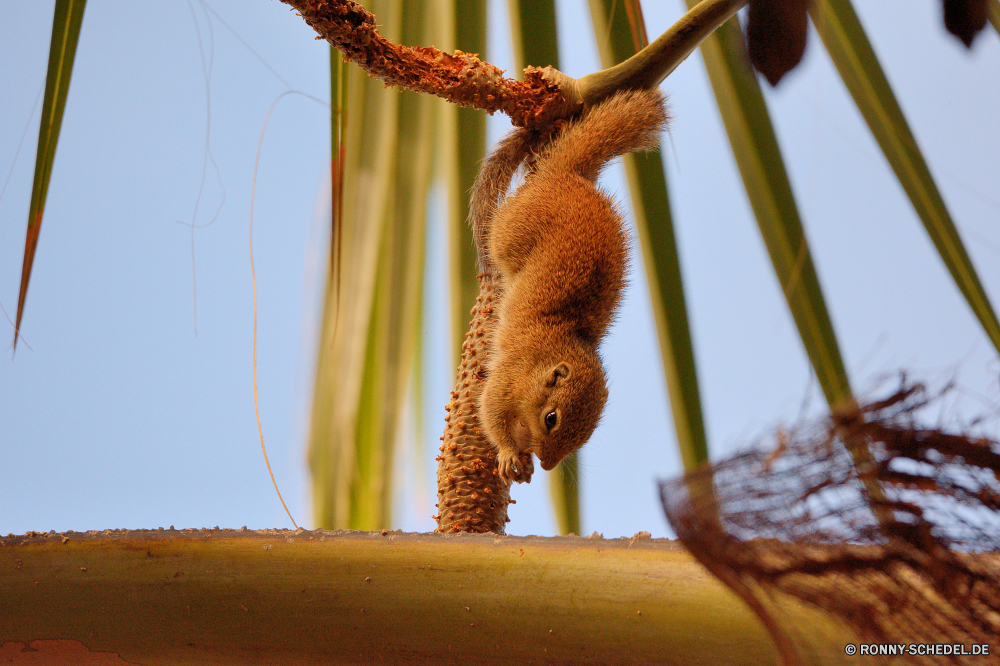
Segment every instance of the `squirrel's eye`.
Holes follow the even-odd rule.
[[[558,419],[557,412],[554,410],[546,414],[544,421],[546,426],[550,430],[555,427]]]

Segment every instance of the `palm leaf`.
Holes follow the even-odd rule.
[[[352,493],[352,529],[372,529],[391,525],[394,451],[399,440],[404,403],[419,346],[420,320],[427,194],[430,181],[434,100],[427,96],[403,90],[399,95],[394,183],[382,243],[363,387],[357,422],[358,469]],[[425,4],[419,0],[402,0],[403,43],[421,43],[425,24]]]
[[[470,193],[486,150],[486,118],[481,111],[468,107],[460,107],[450,104],[446,107],[442,148],[445,152],[446,176],[449,204],[448,233],[449,237],[451,310],[452,368],[458,368],[461,348],[470,318],[470,310],[480,290],[476,277],[478,270],[474,239],[468,222]],[[445,20],[448,47],[471,53],[485,54],[486,44],[486,0],[444,0],[448,10]]]
[[[30,202],[15,328],[14,347],[16,349],[26,296],[45,206],[50,178],[63,117],[86,0],[57,0],[55,6],[49,58],[31,198]]]
[[[559,69],[559,50],[555,6],[554,0],[507,0],[515,71],[519,74],[529,65],[541,67],[548,66]]]
[[[317,374],[310,450],[316,519],[320,524],[355,529],[373,529],[391,525],[393,459],[400,434],[401,417],[419,346],[426,204],[431,170],[434,100],[414,93],[387,91],[354,67],[348,68],[346,106],[343,117],[357,118],[348,125],[339,149],[342,156],[342,211],[340,297],[336,298],[337,281],[331,270]],[[390,38],[420,43],[432,17],[419,0],[386,0],[375,8],[398,33]],[[332,98],[338,98],[338,82],[334,76]],[[331,251],[331,265],[337,255]]]
[[[834,407],[852,397],[848,379],[809,250],[769,115],[755,74],[750,68],[745,55],[743,36],[738,21],[734,16],[701,44],[701,51],[716,98],[750,202],[776,274],[807,353],[828,403]],[[697,5],[697,0],[687,0],[689,6]]]
[[[344,134],[347,122],[346,113],[346,66],[341,53],[331,45],[330,52],[331,97],[331,227],[329,269],[329,285],[332,311],[335,317],[339,300],[341,251],[343,224],[343,183],[346,145]]]
[[[1000,351],[1000,325],[954,224],[859,20],[849,0],[818,0],[809,6],[812,20],[826,48],[859,109],[906,192],[947,268],[995,347]]]
[[[1000,34],[1000,0],[988,0],[987,9],[988,15],[988,19],[996,31]]]
[[[744,37],[737,17],[733,17],[702,43],[701,50],[738,167],[776,274],[819,384],[832,412],[853,400],[847,375],[819,283],[764,99],[755,74],[750,68],[744,49]],[[864,439],[848,438],[844,442],[858,468],[867,469],[871,464],[871,454]],[[868,480],[864,485],[872,498],[883,498],[883,493],[876,481]],[[879,507],[875,512],[877,520],[884,521],[889,517]],[[698,0],[687,0],[689,6]]]
[[[515,68],[520,73],[527,65],[560,67],[555,7],[554,0],[508,0],[509,18]],[[564,459],[548,476],[549,487],[559,534],[581,534],[579,489],[578,456],[574,454]]]
[[[371,445],[370,437],[359,435],[371,427],[362,420],[372,416],[372,399],[363,400],[363,392],[379,381],[378,368],[370,361],[379,321],[375,308],[380,260],[395,168],[399,94],[384,88],[355,67],[346,67],[345,115],[348,120],[343,137],[343,188],[339,278],[328,279],[322,319],[310,431],[309,458],[312,477],[314,522],[323,527],[353,528],[361,518],[380,514],[381,508],[369,507],[363,517],[356,506],[358,496],[370,496],[381,482],[369,478],[359,481],[359,460],[367,461],[367,471],[379,454],[364,448]],[[397,0],[383,0],[372,7],[389,21],[389,27],[400,25],[401,3]]]
[[[635,216],[639,242],[647,277],[678,444],[685,469],[690,471],[708,459],[707,443],[677,246],[673,227],[665,172],[659,154],[630,154],[623,158]],[[646,46],[648,41],[639,3],[635,0],[590,0],[590,9],[603,67],[608,68],[624,61]]]

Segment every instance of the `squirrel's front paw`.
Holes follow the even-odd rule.
[[[531,452],[520,452],[509,450],[500,450],[498,453],[498,473],[505,484],[509,485],[516,481],[517,483],[529,482],[533,472],[533,462]]]
[[[530,451],[521,451],[518,457],[518,465],[517,472],[513,478],[517,483],[530,483],[534,469],[533,456]]]

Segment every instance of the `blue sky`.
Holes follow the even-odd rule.
[[[155,3],[91,0],[87,7],[22,330],[26,344],[0,362],[0,533],[56,529],[290,525],[270,485],[257,438],[251,378],[252,300],[248,247],[250,193],[255,155],[267,110],[289,86],[324,100],[328,97],[328,48],[287,6],[273,0],[211,0],[207,3],[269,66],[265,65],[210,12],[211,26],[197,3],[195,19],[186,0]],[[945,417],[977,414],[1000,401],[998,357],[972,317],[813,32],[803,64],[766,95],[852,382],[861,392],[902,368],[934,384],[957,379],[959,401]],[[661,151],[668,172],[712,456],[724,456],[776,425],[822,407],[743,191],[700,58],[695,54],[664,83],[674,119]],[[323,259],[329,128],[327,107],[299,94],[278,101],[263,140],[256,190],[254,238],[260,324],[258,361],[261,413],[272,466],[298,523],[311,527],[305,445]],[[941,27],[939,2],[858,0],[856,6],[994,305],[1000,304],[1000,137],[995,121],[1000,113],[1000,38],[989,28],[969,53]],[[621,314],[603,350],[612,385],[605,420],[581,455],[584,531],[619,537],[644,529],[659,537],[671,534],[656,501],[655,480],[680,471],[639,256]],[[5,3],[0,12],[0,187],[14,165],[0,205],[0,304],[14,317],[39,119],[32,109],[44,81],[52,8]],[[433,528],[434,453],[453,372],[444,359],[444,276],[429,271],[423,458],[400,457],[394,527],[425,531]],[[562,70],[577,77],[599,68],[592,30],[583,0],[559,0]],[[514,488],[510,534],[554,534],[543,471],[531,485]],[[504,3],[491,0],[489,60],[511,71]],[[681,0],[665,0],[644,7],[649,35],[656,36],[684,12]],[[444,243],[439,196],[433,200],[428,266],[440,266]],[[218,175],[209,170],[191,234],[208,128]],[[212,55],[210,122],[197,32]],[[628,206],[621,168],[615,165],[602,183]],[[495,141],[510,124],[495,116],[488,134]],[[194,322],[193,271],[197,276],[197,336]]]

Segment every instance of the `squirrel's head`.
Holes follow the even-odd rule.
[[[564,458],[581,447],[591,436],[601,418],[608,394],[603,366],[596,352],[575,348],[572,352],[536,365],[518,399],[513,402],[515,406],[508,418],[509,433],[519,449],[532,451],[539,459],[544,470],[551,470]]]

